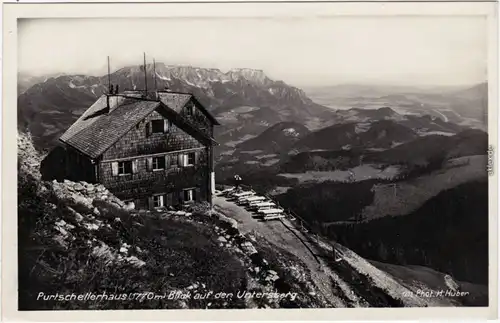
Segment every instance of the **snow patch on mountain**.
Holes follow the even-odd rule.
[[[272,81],[265,75],[265,73],[261,70],[246,68],[236,68],[231,70],[225,74],[233,80],[238,80],[242,79],[257,84],[264,85]]]
[[[157,72],[156,71],[156,76],[161,79],[163,80],[170,81],[171,81],[171,78],[166,76],[161,75]]]
[[[300,136],[300,133],[295,130],[297,129],[291,128],[285,128],[287,129],[283,129],[283,133],[287,136],[296,137]]]
[[[73,80],[70,80],[68,84],[70,88],[87,88],[87,86],[85,85],[75,85],[73,82]]]
[[[158,77],[164,80],[171,80],[175,78],[184,80],[188,85],[204,88],[209,87],[211,83],[224,83],[240,81],[247,82],[256,85],[263,86],[271,84],[273,81],[261,70],[246,68],[234,68],[225,73],[218,69],[210,68],[204,68],[182,65],[166,65],[162,63],[157,63],[155,69]],[[152,66],[148,65],[147,70],[152,69]]]
[[[355,126],[355,130],[354,130],[356,134],[359,134],[365,132],[369,130],[371,125],[370,123],[357,123]]]
[[[439,131],[428,131],[426,132],[422,131],[417,133],[419,134],[419,136],[439,135],[446,136],[452,136],[456,134],[454,133]]]

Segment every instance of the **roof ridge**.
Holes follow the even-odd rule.
[[[91,107],[95,105],[99,100],[105,96],[106,95],[101,95],[90,107],[86,109],[82,115],[67,129],[66,130],[59,138],[60,141],[67,143],[67,141],[66,141],[80,133],[82,131],[86,129],[86,127],[82,127],[84,128],[78,130],[68,138],[66,139],[62,139],[62,136],[63,138],[65,134],[67,134],[69,130],[79,122],[87,119],[84,119],[90,115],[91,115],[91,113],[87,114]],[[96,121],[98,119],[94,119],[89,125]]]
[[[181,115],[164,103],[160,101],[160,105],[165,108],[172,111],[181,122],[192,129],[192,130],[200,135],[206,139],[210,140],[209,141],[217,143],[214,138],[206,134],[193,124],[186,118]]]
[[[125,93],[121,94],[103,95],[86,110],[68,129],[58,140],[76,149],[91,158],[97,158],[103,154],[148,115],[160,106],[164,107],[168,113],[165,118],[172,119],[182,129],[205,145],[211,145],[216,142],[212,135],[204,132],[181,113],[184,106],[189,102],[194,102],[200,106],[200,111],[212,120],[213,118],[193,94],[188,93],[160,92],[157,98],[137,96],[130,96]],[[107,100],[110,96],[114,98],[109,102],[112,108],[104,113],[98,113],[108,106]]]

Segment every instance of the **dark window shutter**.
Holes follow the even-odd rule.
[[[112,162],[111,165],[112,170],[112,174],[113,176],[117,176],[118,174],[118,162]]]
[[[169,120],[165,119],[163,120],[164,122],[164,131],[165,133],[169,132],[170,128],[169,130],[170,123]]]
[[[154,207],[154,201],[152,196],[148,197],[148,207],[149,209],[153,209]]]
[[[170,165],[171,167],[178,166],[178,155],[176,154],[171,154],[170,157]]]
[[[170,166],[170,157],[169,155],[165,155],[165,169],[168,169]]]
[[[169,206],[173,205],[173,193],[167,193],[166,196],[166,205]]]
[[[137,173],[138,169],[138,160],[136,159],[137,160],[132,160],[132,172],[133,174]]]
[[[147,171],[152,171],[153,167],[153,158],[147,158]]]
[[[149,123],[146,123],[146,137],[149,137],[151,134],[152,129],[151,131],[151,129],[152,125],[151,127],[151,122],[147,122]]]
[[[196,188],[193,192],[193,200],[195,201],[199,201],[201,196],[201,190],[200,188]]]

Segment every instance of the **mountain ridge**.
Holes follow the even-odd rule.
[[[261,108],[267,111],[250,117],[259,120],[242,125],[239,121],[226,120],[216,131],[222,140],[229,140],[251,134],[258,135],[267,125],[282,121],[294,121],[315,118],[319,120],[326,115],[335,115],[332,110],[315,103],[300,89],[289,85],[282,81],[272,81],[262,70],[246,69],[236,69],[223,73],[219,70],[183,66],[169,67],[162,63],[157,62],[154,75],[152,64],[146,65],[146,75],[142,66],[132,66],[121,68],[109,75],[110,82],[121,90],[134,89],[144,89],[147,81],[148,88],[167,89],[183,92],[190,92],[217,117],[223,118],[231,114],[233,109],[244,106]],[[35,84],[18,96],[18,125],[23,130],[28,129],[32,134],[37,146],[50,147],[55,139],[87,108],[102,94],[108,92],[108,76],[64,75],[56,77],[50,77],[43,82]],[[234,128],[239,128],[235,134]],[[243,114],[237,114],[237,118]]]

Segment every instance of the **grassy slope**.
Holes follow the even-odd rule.
[[[480,236],[488,213],[483,208],[486,202],[480,199],[488,196],[485,183],[473,184],[477,180],[486,180],[485,156],[470,156],[451,160],[446,168],[416,178],[399,181],[396,194],[391,183],[372,180],[348,184],[327,182],[310,185],[303,185],[292,188],[279,197],[282,203],[307,219],[320,230],[323,224],[323,231],[366,258],[403,264],[419,264],[431,266],[445,272],[456,273],[459,279],[473,281],[484,284],[486,277],[484,273],[485,263],[484,253],[487,248]],[[373,226],[367,224],[362,226],[337,222],[351,220],[362,212],[367,210],[372,212],[367,214],[385,219],[384,215],[400,215],[412,213],[403,217],[390,218]],[[450,210],[460,211],[461,217],[452,224],[443,225]],[[472,191],[465,187],[446,193],[448,190],[468,184],[478,188]],[[465,203],[463,207],[457,209],[453,205]],[[429,206],[421,210],[419,208],[430,202]],[[470,210],[469,215],[463,214],[463,210]],[[443,254],[448,254],[450,258],[443,259]],[[463,250],[460,258],[457,249]],[[436,201],[432,202],[436,196],[441,196]],[[434,252],[443,248],[447,251]],[[412,214],[411,219],[404,219]],[[463,163],[469,159],[469,164]]]
[[[415,210],[425,202],[440,192],[454,187],[463,183],[482,178],[486,178],[487,174],[486,169],[486,155],[474,156],[463,157],[452,160],[442,169],[420,177],[397,183],[396,190],[393,184],[380,184],[373,188],[374,193],[373,202],[362,210],[363,218],[367,220],[389,215],[405,215]]]
[[[375,261],[370,261],[372,265],[381,270],[390,274],[399,282],[416,293],[424,288],[436,291],[444,290],[445,291],[449,290],[449,286],[446,286],[444,278],[445,274],[427,267],[411,265],[404,266],[384,263]],[[460,291],[468,293],[467,297],[452,299],[455,304],[463,303],[465,305],[469,305],[488,304],[488,287],[483,285],[473,284],[466,282],[457,282],[460,287]]]
[[[334,242],[321,239],[312,234],[304,233],[294,225],[295,221],[284,220],[282,221],[264,222],[256,220],[248,211],[225,199],[218,197],[215,201],[217,211],[226,214],[237,221],[242,230],[255,234],[255,240],[259,241],[258,249],[262,249],[266,259],[278,260],[283,264],[282,268],[287,268],[288,273],[281,273],[284,277],[288,275],[311,275],[313,288],[306,288],[313,291],[316,296],[325,297],[325,301],[336,307],[370,307],[433,306],[449,306],[451,302],[447,299],[438,300],[419,297],[410,293],[408,289],[398,282],[388,274],[378,269],[350,250]],[[336,245],[336,250],[341,252],[343,260],[338,262],[332,260],[332,244]],[[290,263],[284,258],[288,253],[293,253],[300,260]],[[300,262],[309,270],[305,271],[296,268]]]
[[[456,279],[486,285],[488,280],[488,186],[486,179],[462,184],[454,188],[446,190],[424,203],[420,208],[408,215],[393,217],[384,217],[370,221],[357,224],[337,224],[329,227],[329,234],[336,237],[346,245],[365,258],[385,262],[404,265],[408,264],[428,266],[440,271],[453,275]]]
[[[389,215],[405,215],[415,210],[440,192],[455,187],[460,184],[487,177],[486,166],[486,155],[462,157],[450,160],[442,168],[420,176],[396,181],[380,179],[371,179],[350,183],[324,181],[319,183],[306,183],[297,185],[278,197],[283,204],[313,221],[319,221],[326,224],[340,221],[353,220],[358,216],[363,215],[363,219],[369,220]]]

